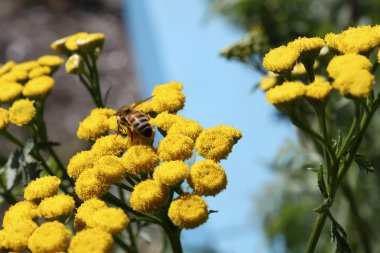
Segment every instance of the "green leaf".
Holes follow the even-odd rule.
[[[357,165],[359,166],[360,170],[365,170],[367,173],[375,171],[374,170],[374,168],[372,164],[366,156],[362,154],[355,154],[354,159]]]
[[[104,100],[104,104],[107,105],[108,100],[110,93],[112,89],[112,86],[110,86],[105,93]]]
[[[333,217],[329,211],[328,216],[330,218],[331,224],[331,243],[336,242],[336,252],[339,253],[352,253],[351,249],[347,241],[347,234],[343,228]]]
[[[317,183],[318,181],[318,186],[321,192],[325,198],[328,198],[328,193],[327,189],[324,179],[323,171],[324,173],[323,165],[321,164],[318,170],[318,179]]]
[[[343,135],[341,131],[339,130],[338,134],[338,138],[336,141],[334,138],[333,142],[332,147],[335,151],[336,152],[338,152],[341,147],[343,139]]]
[[[329,199],[325,199],[323,203],[318,207],[313,209],[314,211],[318,213],[322,213],[326,211],[330,208],[331,204],[331,200]]]

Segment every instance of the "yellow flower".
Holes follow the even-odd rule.
[[[303,64],[301,63],[297,63],[294,67],[291,73],[293,74],[291,75],[301,75],[306,74],[306,70]],[[316,69],[319,65],[319,64],[316,60],[314,63],[314,69]]]
[[[5,212],[3,219],[3,228],[9,227],[11,224],[15,222],[19,222],[23,220],[31,220],[37,217],[37,205],[32,202],[26,201],[21,201],[10,207],[8,211]]]
[[[154,169],[159,162],[158,156],[157,156],[155,151],[152,147],[143,145],[136,145],[131,147],[126,151],[122,157],[122,160],[127,171],[129,173],[133,175],[137,175],[142,173],[146,173],[153,172]]]
[[[10,122],[18,126],[22,126],[28,124],[34,117],[36,113],[36,110],[34,106],[34,101],[33,101],[26,99],[21,99],[16,101],[15,101],[9,109],[9,118]]]
[[[376,28],[372,28],[369,24],[368,26],[351,27],[339,34],[328,33],[325,37],[325,41],[327,42],[328,46],[340,52],[345,54],[350,53],[365,53],[370,51],[376,47],[380,44],[380,36]]]
[[[148,179],[139,183],[135,186],[133,191],[130,196],[130,204],[132,208],[136,211],[143,212],[149,212],[153,211],[160,206],[164,204],[168,196],[168,189],[163,185],[152,179]]]
[[[58,187],[61,182],[61,181],[58,177],[54,176],[45,176],[43,177],[42,177],[32,181],[25,187],[24,198],[31,201],[34,200],[40,200],[44,198],[50,197],[56,194],[58,190]]]
[[[174,114],[169,113],[166,111],[157,115],[156,118],[152,118],[150,122],[152,125],[156,126],[166,132],[170,129],[172,125],[181,120],[184,119],[182,116]]]
[[[37,61],[33,61],[28,61],[17,64],[16,65],[12,67],[12,71],[24,71],[28,72],[32,69],[39,67],[41,67],[40,66]]]
[[[11,70],[11,71],[7,73],[0,76],[0,82],[21,82],[25,81],[28,77],[28,73],[26,71],[22,70]]]
[[[112,135],[109,135],[98,138],[92,147],[91,150],[96,156],[115,155],[117,156],[123,153],[124,150],[129,147],[129,142],[127,138],[124,138],[119,135],[120,136]]]
[[[54,79],[49,76],[41,76],[36,78],[35,78],[28,81],[25,85],[23,91],[23,95],[27,97],[39,97],[44,96],[54,87],[55,83]]]
[[[190,175],[188,179],[189,184],[194,190],[196,194],[210,196],[214,196],[226,188],[227,182],[227,178],[225,172],[222,167],[215,162],[211,160],[203,160],[205,161],[200,161],[196,163],[191,167],[190,171]]]
[[[88,35],[89,34],[84,32],[81,32],[74,34],[66,38],[68,39],[65,42],[65,46],[69,51],[74,52],[78,50],[79,48],[77,41],[81,39],[85,39]]]
[[[35,68],[30,71],[28,75],[29,79],[33,79],[38,77],[43,76],[49,75],[52,71],[52,69],[50,67],[46,66],[40,66],[42,67]]]
[[[115,115],[116,111],[114,109],[110,108],[96,108],[91,111],[90,115],[103,115],[107,117],[108,118],[109,118]]]
[[[107,120],[108,126],[108,130],[110,130],[116,132],[118,131],[118,127],[117,118],[115,115],[110,117]],[[126,134],[126,132],[125,134],[122,128],[119,129],[119,130],[121,134],[127,135]]]
[[[77,131],[77,136],[80,140],[81,139],[89,141],[98,139],[100,137],[108,130],[108,126],[107,117],[103,115],[99,114],[90,114],[90,115],[86,117],[83,121],[80,122],[79,127]]]
[[[242,137],[242,133],[240,131],[233,127],[222,125],[215,127],[203,131],[198,138],[196,142],[195,147],[199,155],[207,159],[210,159],[216,161],[227,158],[228,154],[230,153],[232,149],[234,144]]]
[[[8,126],[9,122],[9,112],[5,109],[0,107],[0,132],[3,128],[4,129]]]
[[[12,223],[3,230],[4,232],[4,243],[6,248],[13,251],[22,251],[27,248],[28,241],[33,232],[35,231],[37,227],[36,223],[30,220],[21,220],[18,222],[14,222]]]
[[[189,173],[189,169],[187,165],[187,164],[182,161],[171,161],[167,162],[164,162],[160,164],[154,172],[153,177],[156,180],[162,184],[167,185],[165,186],[173,187],[179,184],[185,180],[188,177]]]
[[[263,77],[260,82],[259,84],[259,88],[264,91],[266,91],[271,88],[275,86],[277,82],[277,74],[270,74],[268,75]]]
[[[94,49],[96,47],[102,48],[105,39],[105,35],[102,33],[91,33],[93,34],[89,34],[85,37],[77,40],[76,42],[79,47],[82,47],[87,49],[90,50]]]
[[[0,66],[0,76],[10,71],[11,69],[15,64],[15,62],[13,61],[9,61],[4,64]]]
[[[5,234],[4,230],[0,230],[0,250],[2,250],[6,247],[5,242]]]
[[[56,221],[51,222],[47,222],[38,227],[29,238],[28,247],[33,253],[43,253],[60,252],[65,251],[68,247],[70,242],[71,232],[66,228],[64,224]]]
[[[296,49],[293,47],[282,46],[272,49],[264,56],[263,60],[263,64],[266,69],[273,72],[278,73],[286,71],[291,71],[296,63],[297,60],[300,55],[300,52]]]
[[[110,155],[108,156],[104,156],[99,159],[95,164],[93,169],[96,170],[97,176],[100,180],[104,181],[107,183],[114,183],[118,182],[122,180],[126,177],[127,173],[127,170],[124,165],[121,159],[122,158],[120,158],[116,156]]]
[[[102,208],[95,211],[94,212],[89,218],[87,222],[87,225],[91,228],[98,228],[111,234],[116,234],[121,232],[128,226],[129,222],[130,222],[128,217],[124,212],[122,209],[116,208]]]
[[[364,56],[357,54],[344,54],[346,55],[341,55],[335,56],[331,59],[327,67],[327,71],[329,74],[329,76],[335,79],[339,77],[342,73],[347,72],[347,69],[357,70],[361,69],[366,70],[371,70],[372,66],[372,64],[369,59]]]
[[[57,195],[55,196],[49,197],[42,200],[38,207],[38,215],[41,217],[48,219],[57,219],[61,217],[65,217],[69,215],[73,210],[75,207],[75,202],[73,198],[71,196],[67,195]]]
[[[368,70],[358,69],[360,70],[351,71],[349,70],[341,74],[333,83],[333,87],[338,90],[342,95],[362,98],[368,96],[373,87],[374,77]]]
[[[315,80],[315,81],[310,84],[306,86],[305,96],[312,99],[320,100],[324,100],[328,95],[330,92],[332,88],[332,87],[329,82]]]
[[[54,55],[44,55],[37,59],[37,61],[40,65],[44,66],[53,67],[57,67],[61,65],[64,61],[64,59],[58,56]]]
[[[318,37],[306,38],[308,37],[300,37],[296,39],[288,44],[288,47],[293,47],[299,51],[302,54],[309,52],[314,52],[312,51],[319,53],[319,52],[325,45],[325,44],[324,40]]]
[[[191,194],[186,194],[181,196],[176,199],[171,203],[168,211],[168,215],[172,222],[177,226],[181,228],[185,228],[189,229],[197,227],[207,221],[209,213],[207,209],[207,204],[200,196]]]
[[[284,103],[293,101],[303,96],[305,92],[305,87],[302,83],[298,82],[285,82],[281,85],[275,87],[266,92],[266,100],[270,103],[276,105]]]
[[[197,122],[193,120],[183,119],[173,124],[169,131],[167,133],[168,135],[181,134],[189,137],[193,140],[195,141],[196,139],[203,130],[203,127]]]
[[[72,74],[78,74],[82,73],[84,67],[84,63],[82,58],[81,56],[77,54],[74,54],[70,56],[66,62],[65,67],[67,73]]]
[[[158,146],[158,154],[159,158],[165,161],[180,160],[185,160],[191,157],[193,153],[192,152],[192,151],[194,147],[194,142],[190,137],[180,134],[171,134],[173,135],[168,135],[162,140],[160,142]]]
[[[0,101],[1,103],[5,103],[9,102],[13,100],[20,95],[23,89],[23,87],[21,84],[13,82],[1,82],[0,85]]]
[[[99,198],[101,197],[109,191],[110,185],[102,181],[97,177],[96,172],[95,170],[87,170],[83,172],[82,172],[78,178],[75,183],[75,191],[79,198],[84,201],[88,200],[92,198]]]
[[[92,151],[81,151],[75,155],[71,158],[67,167],[67,171],[68,175],[72,178],[77,179],[82,172],[89,169],[92,169],[97,157],[95,155]]]
[[[95,198],[86,201],[78,208],[76,213],[74,222],[74,226],[77,231],[79,231],[87,227],[87,220],[91,218],[95,211],[106,208],[108,208],[105,202]]]
[[[72,238],[68,251],[70,253],[106,253],[110,252],[113,244],[113,240],[112,236],[108,233],[97,228],[92,229],[87,229],[83,231],[79,232]]]
[[[67,37],[66,37],[59,39],[50,44],[51,50],[52,48],[55,52],[63,54],[66,54],[68,50],[66,49],[65,44],[67,40]]]

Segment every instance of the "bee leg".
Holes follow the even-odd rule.
[[[133,133],[128,125],[127,127],[126,125],[127,134],[129,138],[130,136],[131,142],[132,144],[133,138]]]

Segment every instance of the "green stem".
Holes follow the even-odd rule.
[[[170,223],[166,222],[164,222],[163,226],[162,226],[167,235],[171,245],[173,253],[183,253],[182,245],[181,242],[180,237],[181,233],[181,229],[172,225],[170,221],[169,221]]]
[[[138,253],[132,249],[121,239],[117,236],[113,236],[114,240],[125,252],[130,253]]]
[[[310,237],[308,243],[305,253],[310,253],[314,252],[318,242],[319,238],[321,234],[329,212],[325,211],[324,212],[319,214],[316,220]]]
[[[19,140],[6,129],[4,129],[1,131],[1,135],[2,135],[11,142],[15,144],[21,148],[25,147],[24,146],[20,140]]]
[[[132,227],[132,226],[130,223],[127,228],[131,243],[131,246],[134,251],[137,252],[139,251],[137,245],[134,233]]]

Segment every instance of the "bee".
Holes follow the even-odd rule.
[[[149,122],[149,116],[142,111],[134,109],[135,107],[152,98],[152,96],[145,99],[132,104],[123,106],[116,112],[117,124],[117,134],[119,134],[121,127],[125,127],[128,136],[133,140],[133,133],[136,132],[141,135],[148,138],[151,137],[153,132],[151,124]]]

